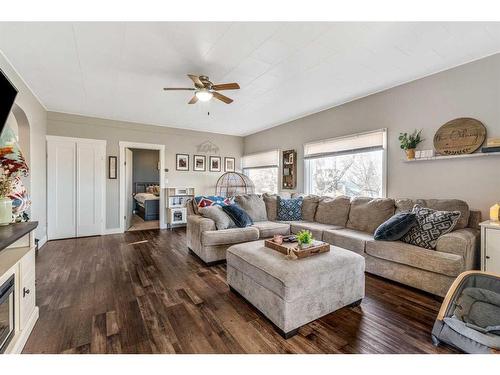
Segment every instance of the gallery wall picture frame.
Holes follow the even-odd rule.
[[[235,170],[235,158],[233,157],[225,157],[224,160],[224,171],[227,172],[234,172]]]
[[[117,156],[109,156],[108,159],[108,179],[117,179]]]
[[[176,170],[179,171],[189,171],[189,154],[176,154]]]
[[[221,164],[221,157],[219,156],[210,156],[209,159],[209,168],[210,172],[221,172],[222,169]]]
[[[193,158],[193,170],[196,171],[206,171],[206,156],[204,155],[194,155]]]

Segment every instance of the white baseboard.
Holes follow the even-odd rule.
[[[106,228],[103,234],[105,235],[118,234],[123,233],[122,229],[120,228]]]
[[[38,245],[38,250],[39,250],[46,244],[47,240],[47,236],[45,234],[40,240],[39,238]]]

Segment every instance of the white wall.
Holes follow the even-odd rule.
[[[16,99],[16,103],[26,116],[29,123],[30,141],[30,148],[29,152],[24,151],[29,157],[31,188],[29,192],[32,200],[31,219],[40,223],[36,231],[36,237],[42,240],[46,238],[46,144],[45,139],[47,127],[47,113],[45,109],[10,64],[0,50],[0,68],[7,76],[17,88],[19,92]]]
[[[500,157],[449,160],[408,163],[403,162],[404,155],[399,146],[398,136],[400,132],[411,131],[422,128],[425,141],[419,149],[433,149],[432,140],[437,129],[451,119],[459,117],[472,117],[484,122],[489,137],[500,137],[500,54],[474,62],[327,110],[245,137],[244,142],[244,154],[273,149],[278,145],[283,149],[296,149],[298,153],[298,190],[303,191],[304,182],[303,171],[303,146],[305,142],[356,133],[375,129],[388,128],[388,197],[433,198],[458,198],[467,201],[471,208],[482,210],[483,215],[487,215],[488,209],[494,202],[500,201]]]
[[[165,145],[166,153],[165,167],[170,171],[165,175],[168,179],[168,186],[185,186],[194,187],[197,194],[213,194],[217,180],[223,172],[208,172],[208,165],[206,172],[194,172],[192,156],[198,154],[196,146],[206,141],[211,141],[220,148],[219,157],[236,157],[236,165],[239,165],[243,149],[243,138],[239,137],[150,125],[108,120],[53,112],[48,112],[48,134],[53,135],[85,138],[102,139],[107,141],[107,156],[119,156],[119,141],[161,144]],[[106,226],[109,229],[119,228],[119,179],[113,180],[107,179],[107,210]],[[190,171],[175,171],[175,153],[186,153],[190,155]]]

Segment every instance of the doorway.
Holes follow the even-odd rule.
[[[120,228],[122,232],[129,231],[156,229],[166,227],[165,221],[164,184],[164,145],[159,145],[129,142],[120,142]]]

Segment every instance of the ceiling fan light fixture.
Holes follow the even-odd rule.
[[[200,100],[200,101],[205,102],[209,101],[213,96],[213,93],[210,91],[206,89],[200,89],[195,92],[196,97]]]

